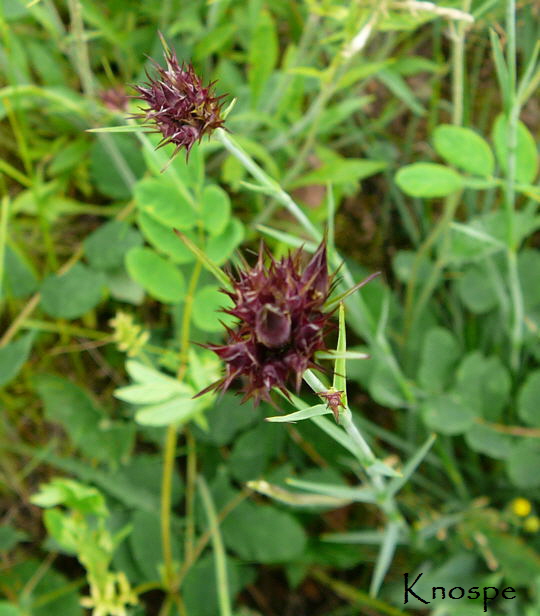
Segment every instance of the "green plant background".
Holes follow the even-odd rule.
[[[121,586],[121,573],[130,584],[118,615],[313,614],[331,616],[427,613],[418,601],[403,605],[403,573],[425,573],[415,590],[429,598],[431,586],[514,586],[518,598],[490,604],[492,614],[540,615],[540,285],[538,156],[539,10],[535,1],[449,0],[443,3],[317,0],[148,2],[81,0],[0,0],[0,174],[0,273],[3,335],[0,342],[0,616],[83,615],[91,579]],[[395,498],[410,532],[395,539],[396,551],[375,598],[368,593],[386,522],[374,503],[326,504],[315,495],[344,496],[358,473],[351,455],[313,422],[264,422],[279,413],[267,404],[254,409],[234,395],[191,397],[218,378],[223,368],[213,354],[192,343],[222,341],[225,300],[215,266],[237,267],[240,248],[249,262],[262,236],[277,257],[302,244],[309,253],[326,228],[333,267],[346,262],[340,273],[346,287],[378,269],[383,275],[346,300],[347,350],[370,353],[369,361],[347,360],[347,396],[357,424],[379,459],[399,471],[433,432],[437,441]],[[178,54],[235,103],[225,122],[237,151],[213,137],[168,164],[171,149],[155,149],[159,137],[126,126],[128,111],[109,109],[101,93],[145,80],[146,55],[162,60],[159,30]],[[434,600],[426,611],[434,616],[483,614],[481,602]],[[207,257],[204,264],[171,229],[177,228]],[[316,396],[302,390],[304,407],[321,404]],[[295,410],[277,398],[280,413]],[[266,494],[259,480],[274,487]]]

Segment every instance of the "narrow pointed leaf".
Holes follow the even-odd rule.
[[[351,498],[339,498],[325,494],[310,494],[298,493],[287,490],[279,486],[271,484],[264,480],[255,480],[247,482],[247,486],[251,489],[259,493],[291,506],[312,506],[339,507],[344,506],[353,502]]]
[[[431,434],[425,442],[405,465],[403,469],[401,477],[396,477],[390,484],[388,488],[389,494],[393,496],[396,492],[400,490],[410,478],[416,469],[428,453],[436,438],[436,434]]]
[[[205,254],[192,240],[179,230],[175,229],[176,235],[183,241],[185,245],[201,262],[203,266],[206,269],[215,276],[218,281],[222,284],[224,288],[230,288],[231,284],[229,279],[225,273],[212,261]]]
[[[338,357],[335,361],[334,370],[333,387],[335,390],[344,392],[344,404],[347,404],[346,361],[344,357]],[[339,330],[337,346],[337,353],[346,353],[346,338],[345,315],[343,302],[339,306]]]
[[[389,522],[385,530],[385,534],[377,559],[370,587],[370,595],[376,597],[379,591],[383,581],[392,561],[396,546],[399,540],[400,526],[397,522]]]
[[[356,531],[344,533],[326,533],[321,536],[321,540],[327,542],[346,544],[376,545],[380,545],[385,540],[385,533],[380,531],[371,531]],[[398,544],[406,544],[409,542],[405,534],[402,534],[398,540]]]
[[[323,404],[319,404],[308,408],[285,415],[280,415],[265,418],[267,422],[292,422],[299,421],[326,414],[331,413],[331,410],[327,408],[327,406]]]
[[[285,481],[290,485],[311,492],[328,495],[337,498],[347,499],[358,502],[365,502],[372,503],[376,502],[377,497],[374,491],[370,488],[355,488],[344,486],[325,484],[289,478]]]

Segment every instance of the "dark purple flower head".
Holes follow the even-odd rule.
[[[155,123],[163,138],[159,146],[172,142],[176,147],[173,156],[183,147],[187,155],[195,142],[201,140],[203,136],[222,126],[221,109],[222,104],[221,100],[225,95],[216,97],[212,95],[213,82],[204,87],[201,80],[195,72],[192,65],[179,64],[175,51],[167,50],[164,54],[167,67],[163,68],[151,58],[158,77],[154,79],[147,74],[148,83],[133,86],[139,95],[135,97],[141,99],[149,106],[141,109],[142,113],[134,116],[150,123]]]
[[[233,307],[223,311],[239,319],[236,328],[227,328],[228,340],[224,345],[205,345],[220,357],[226,363],[226,373],[223,379],[215,383],[201,393],[211,390],[225,391],[236,377],[243,377],[244,401],[252,397],[256,406],[262,399],[270,401],[270,391],[274,386],[287,395],[287,385],[292,384],[299,390],[304,371],[310,367],[318,367],[314,362],[314,352],[325,349],[324,334],[330,315],[323,307],[332,289],[332,277],[328,274],[325,242],[323,241],[303,271],[301,264],[301,249],[276,262],[261,246],[255,267],[240,270],[234,279],[231,275],[232,290],[223,290],[233,301]],[[265,255],[270,262],[265,264]]]

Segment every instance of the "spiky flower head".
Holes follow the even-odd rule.
[[[179,64],[175,51],[168,50],[163,40],[166,51],[164,53],[166,68],[161,67],[155,60],[150,58],[157,74],[155,79],[146,73],[149,81],[142,85],[133,85],[138,94],[134,97],[142,100],[149,106],[141,109],[142,113],[132,117],[143,119],[146,123],[155,123],[163,138],[160,143],[160,147],[169,143],[175,144],[174,157],[180,149],[186,148],[186,156],[196,141],[200,141],[202,137],[223,125],[221,114],[222,99],[225,95],[215,97],[212,92],[215,82],[211,82],[205,87],[191,64]]]
[[[287,385],[292,384],[299,390],[304,371],[311,367],[318,368],[314,359],[314,352],[325,349],[324,335],[331,315],[323,307],[333,287],[333,277],[328,274],[326,245],[323,241],[305,268],[302,268],[302,252],[299,250],[277,261],[261,246],[256,264],[251,269],[247,265],[231,278],[232,290],[221,290],[233,300],[233,307],[223,311],[239,319],[236,328],[227,328],[228,340],[224,345],[205,345],[220,357],[226,363],[226,373],[223,379],[215,383],[201,393],[211,390],[226,391],[236,377],[243,377],[244,401],[252,397],[256,406],[262,399],[270,401],[270,391],[274,386],[287,395]]]

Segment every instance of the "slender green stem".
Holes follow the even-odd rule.
[[[360,431],[354,423],[350,409],[346,406],[339,414],[340,423],[354,445],[358,452],[357,457],[363,466],[374,491],[377,495],[377,502],[387,518],[387,523],[385,531],[385,537],[378,555],[370,587],[370,596],[376,596],[379,590],[386,572],[391,562],[400,531],[407,525],[397,507],[393,494],[388,491],[386,479],[375,463],[377,459]],[[310,369],[304,372],[303,378],[316,394],[326,390],[324,385]]]
[[[184,560],[178,576],[177,585],[180,589],[184,580],[191,567],[201,555],[211,538],[211,530],[208,530],[199,537],[196,543],[190,560]],[[231,511],[235,509],[250,493],[247,489],[242,492],[237,493],[235,497],[228,502],[218,515],[218,521],[221,523]]]
[[[71,22],[71,29],[75,42],[74,62],[81,80],[82,88],[86,95],[93,97],[95,92],[93,75],[91,70],[87,45],[86,44],[81,3],[77,0],[68,0],[68,4]]]
[[[244,166],[271,194],[274,198],[289,210],[292,214],[309,234],[319,242],[322,237],[322,235],[300,208],[293,200],[288,193],[285,192],[278,183],[265,173],[261,168],[239,145],[233,138],[222,129],[218,129],[215,134],[217,138],[227,150],[237,158]]]
[[[456,27],[457,33],[452,49],[452,98],[453,102],[452,115],[452,122],[456,125],[461,125],[463,121],[464,97],[464,83],[465,79],[464,64],[465,37],[467,25],[465,21],[459,21]],[[468,13],[470,9],[471,0],[464,0],[463,10]]]
[[[185,509],[186,513],[186,518],[184,560],[189,562],[193,557],[195,530],[195,485],[197,477],[197,465],[196,442],[194,437],[189,427],[185,430],[187,445],[187,460],[186,483],[186,493],[185,497],[186,503]]]
[[[309,570],[312,576],[330,588],[338,595],[342,597],[351,603],[368,608],[375,613],[388,616],[408,616],[408,614],[379,599],[375,598],[362,590],[352,586],[339,580],[335,580],[318,568]]]
[[[519,367],[523,333],[524,310],[523,305],[523,299],[517,266],[517,252],[519,240],[516,231],[515,209],[516,193],[515,189],[516,177],[517,128],[520,111],[520,100],[516,92],[516,45],[515,0],[507,0],[506,11],[507,46],[506,62],[508,71],[510,108],[507,112],[507,148],[505,194],[505,206],[507,229],[507,260],[509,287],[512,304],[511,346],[510,363],[515,372]]]
[[[0,205],[1,210],[0,211],[0,295],[2,295],[4,274],[4,261],[7,236],[7,229],[9,217],[9,207],[10,203],[9,198],[7,195],[2,198]]]
[[[404,317],[404,342],[408,339],[411,330],[420,316],[425,306],[437,284],[441,272],[446,264],[446,249],[448,245],[448,236],[449,226],[453,219],[463,193],[459,192],[450,195],[445,199],[443,213],[441,217],[431,232],[417,250],[410,277],[407,283]],[[461,125],[463,121],[464,95],[464,81],[465,77],[464,64],[464,53],[467,25],[466,21],[460,21],[455,28],[452,50],[452,120],[455,125]],[[420,268],[429,254],[436,242],[441,236],[445,239],[442,249],[418,298],[415,293]],[[467,14],[470,8],[471,0],[464,0],[463,9]]]
[[[171,424],[167,428],[165,441],[161,497],[161,531],[165,573],[165,581],[170,594],[176,593],[176,577],[173,568],[173,560],[171,544],[171,529],[170,524],[171,518],[172,482],[176,450],[177,424]],[[201,264],[198,260],[195,264],[186,295],[182,324],[180,347],[180,366],[178,372],[178,379],[182,380],[187,370],[190,326],[194,295],[201,269]]]
[[[198,483],[203,505],[205,510],[211,532],[214,555],[217,587],[220,616],[232,616],[231,602],[228,585],[225,550],[219,529],[219,525],[213,501],[207,485],[202,475],[198,479]]]
[[[436,446],[438,447],[440,458],[448,475],[455,487],[460,498],[465,501],[469,500],[469,494],[464,480],[454,455],[452,448],[452,444],[449,437],[445,439],[439,439]]]
[[[165,439],[161,491],[161,512],[160,516],[162,547],[164,562],[164,572],[165,584],[170,594],[175,592],[174,584],[175,578],[174,574],[172,548],[171,541],[171,515],[172,483],[176,450],[177,430],[177,426],[175,422],[167,427]]]

